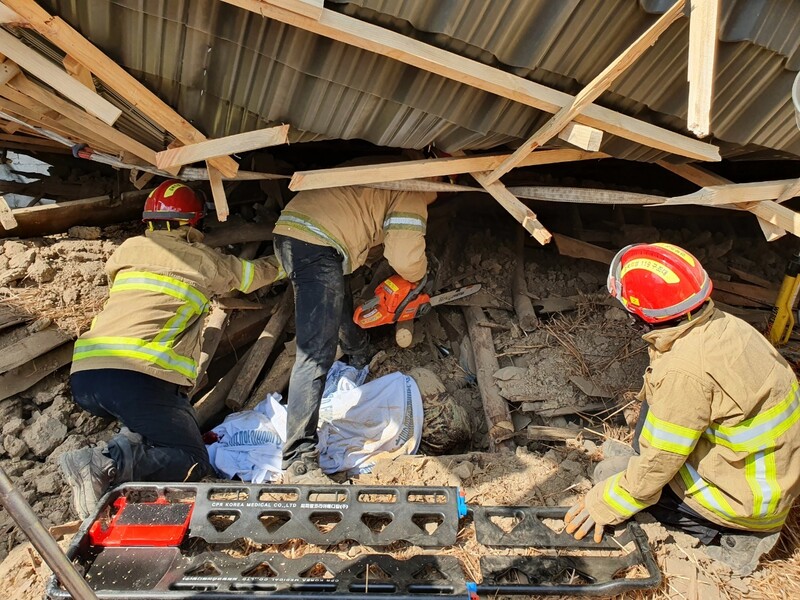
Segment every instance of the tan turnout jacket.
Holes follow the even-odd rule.
[[[427,204],[437,196],[431,192],[407,192],[355,187],[336,188],[299,192],[286,206],[276,224],[274,233],[314,244],[334,247],[343,257],[343,270],[347,275],[366,263],[370,248],[384,244],[384,254],[390,265],[400,276],[411,282],[420,280],[427,271],[424,236],[427,222]]]
[[[746,530],[771,531],[780,529],[800,489],[800,403],[797,380],[791,368],[762,335],[744,321],[718,310],[710,303],[695,318],[668,329],[650,332],[643,337],[649,344],[650,365],[645,374],[641,396],[650,407],[640,439],[640,455],[632,457],[626,471],[597,484],[585,499],[591,516],[600,524],[617,524],[657,501],[665,484],[699,514],[719,525]]]
[[[273,256],[250,261],[222,254],[201,243],[203,234],[187,226],[174,231],[147,231],[145,235],[126,240],[113,254],[105,266],[111,292],[102,312],[95,318],[90,329],[76,341],[71,372],[99,369],[121,369],[137,371],[183,386],[194,385],[201,348],[201,328],[212,297],[235,289],[245,292],[252,291],[276,280],[279,273]]]

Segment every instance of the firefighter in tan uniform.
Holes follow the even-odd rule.
[[[142,220],[149,225],[145,235],[126,240],[109,259],[106,269],[110,290],[109,299],[91,326],[75,343],[70,385],[75,402],[93,415],[118,419],[124,427],[110,441],[106,449],[86,448],[66,453],[60,458],[61,470],[72,488],[74,510],[85,519],[108,486],[132,480],[159,481],[197,480],[211,471],[206,449],[185,390],[194,385],[201,348],[201,330],[212,297],[235,289],[246,293],[273,282],[279,271],[274,256],[248,261],[219,253],[201,243],[203,236],[196,228],[204,215],[204,205],[190,188],[173,180],[160,184],[147,198]]]
[[[382,245],[384,255],[393,269],[407,281],[418,282],[426,276],[425,236],[428,204],[437,198],[435,193],[405,192],[353,187],[299,192],[283,210],[274,230],[274,243],[276,255],[292,282],[295,296],[297,358],[289,382],[287,436],[283,457],[284,481],[294,483],[330,483],[319,468],[317,446],[318,415],[326,376],[334,360],[339,337],[352,365],[361,366],[367,362],[368,334],[353,323],[353,304],[348,285],[348,275],[366,262],[370,249]]]
[[[759,556],[773,545],[800,488],[800,395],[794,371],[761,334],[745,322],[715,308],[710,298],[712,284],[701,264],[690,253],[669,244],[639,244],[626,247],[617,254],[610,268],[608,290],[628,311],[652,330],[642,338],[647,342],[650,360],[639,397],[644,401],[634,437],[634,455],[608,470],[586,497],[567,514],[568,531],[580,539],[593,529],[595,539],[601,539],[604,525],[619,524],[645,508],[663,523],[675,526],[702,540],[710,554],[731,564],[738,573],[746,574],[756,567]],[[604,460],[594,474],[603,470]]]

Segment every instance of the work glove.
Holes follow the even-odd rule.
[[[602,540],[604,527],[602,524],[596,523],[586,507],[584,499],[582,499],[570,508],[564,518],[567,533],[573,535],[578,540],[583,539],[594,527],[594,541],[599,544]]]

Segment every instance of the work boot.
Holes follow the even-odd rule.
[[[737,576],[749,576],[758,566],[760,558],[774,547],[780,536],[780,532],[768,534],[762,534],[750,532],[744,532],[733,534],[729,533],[720,535],[720,545],[709,545],[704,548],[705,552],[712,558],[729,566]]]
[[[333,485],[337,483],[329,478],[321,469],[319,465],[319,452],[302,454],[300,458],[291,463],[289,467],[283,472],[282,483],[286,484],[309,485]]]
[[[88,447],[64,453],[59,459],[59,466],[66,481],[72,489],[72,498],[73,510],[82,520],[93,514],[98,501],[111,485],[117,474],[116,466],[113,460],[107,456],[97,447]]]

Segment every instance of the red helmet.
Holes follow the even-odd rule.
[[[205,214],[203,202],[190,187],[176,180],[169,180],[162,183],[149,194],[145,204],[142,218],[144,222],[162,220],[186,221],[195,227]]]
[[[667,243],[629,245],[619,251],[612,261],[608,278],[608,292],[620,301],[626,309],[649,323],[657,323],[677,318],[701,306],[711,296],[712,284],[706,272],[695,257],[685,250]]]

